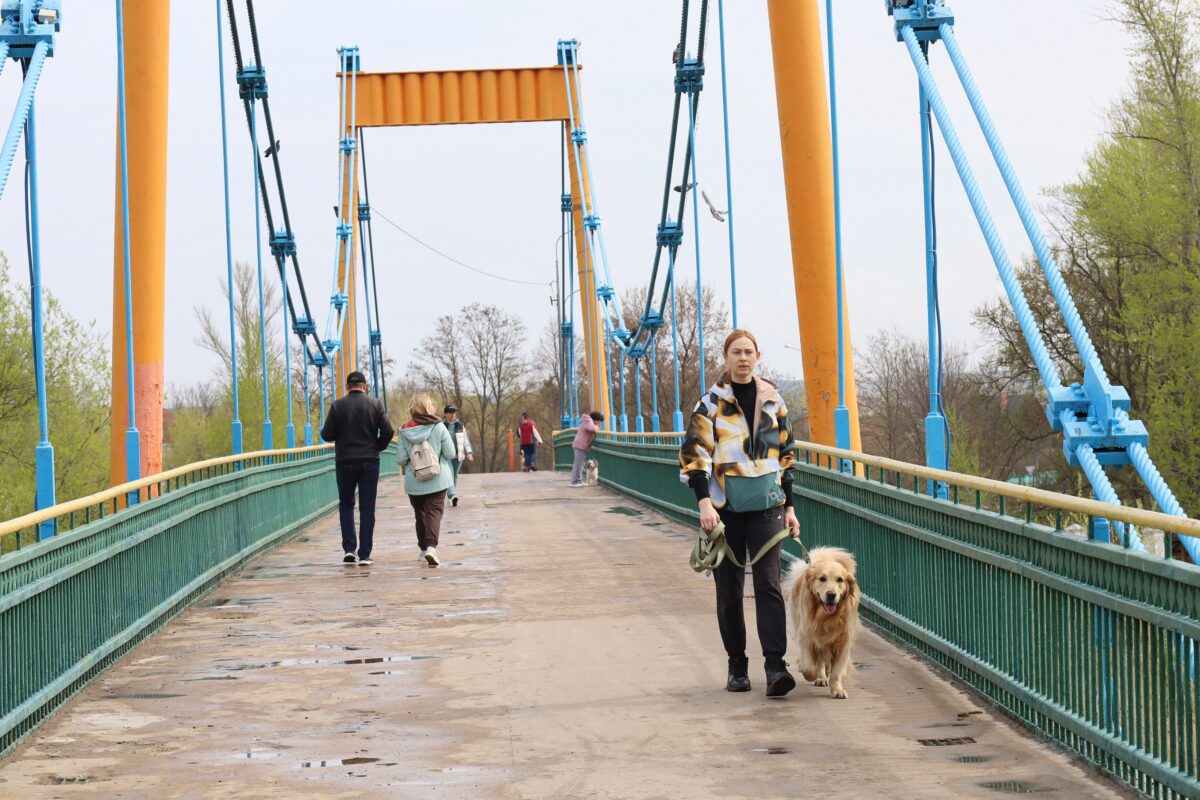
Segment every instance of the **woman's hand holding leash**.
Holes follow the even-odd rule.
[[[787,507],[785,521],[791,537],[797,539],[800,537],[800,526],[794,508],[789,504]]]
[[[710,498],[705,498],[699,501],[700,517],[700,525],[703,531],[707,533],[711,532],[720,522],[720,518],[717,512],[714,508]]]

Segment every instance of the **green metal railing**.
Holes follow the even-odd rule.
[[[1136,791],[1155,798],[1200,798],[1200,681],[1200,568],[1170,558],[1172,535],[1197,535],[1200,522],[1122,507],[805,444],[793,497],[806,545],[843,546],[857,556],[863,618],[880,631],[912,647],[1043,736],[1071,750]],[[695,521],[694,498],[678,477],[677,438],[604,435],[593,446],[602,482],[679,520]],[[1062,532],[1061,520],[1071,515],[1102,516],[1165,531],[1164,558]],[[570,463],[570,433],[556,435],[557,463]],[[927,495],[930,480],[949,486],[949,501]]]
[[[0,754],[4,753],[102,671],[252,557],[281,542],[337,505],[332,448],[315,447],[219,459],[166,473],[0,525],[0,535],[26,532],[43,519],[63,517],[84,509],[111,508],[113,499],[144,490],[142,502],[117,509],[67,532],[0,556]],[[380,472],[393,475],[398,471],[392,450],[384,451]]]

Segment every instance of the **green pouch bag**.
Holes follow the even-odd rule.
[[[745,512],[764,511],[785,504],[786,498],[779,482],[777,472],[756,477],[726,476],[724,481],[725,493],[729,506],[736,512]]]

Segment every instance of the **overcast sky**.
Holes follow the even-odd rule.
[[[619,291],[646,283],[653,253],[673,91],[672,51],[678,37],[678,2],[426,2],[258,0],[256,9],[292,217],[308,292],[322,328],[334,264],[337,181],[337,47],[357,44],[365,71],[553,66],[558,38],[579,39],[594,182],[613,279]],[[916,79],[904,46],[896,42],[882,2],[841,2],[836,21],[842,158],[845,261],[853,341],[858,348],[882,328],[924,337],[924,272]],[[372,130],[367,137],[373,205],[423,240],[480,269],[527,280],[552,280],[559,224],[559,126],[555,123]],[[957,2],[959,38],[1024,184],[1044,207],[1044,188],[1072,180],[1104,130],[1106,110],[1128,83],[1127,36],[1105,18],[1103,0],[1012,0],[1002,5]],[[115,24],[112,3],[67,1],[57,48],[38,89],[44,280],[69,312],[107,332],[111,326],[115,88]],[[168,207],[166,377],[170,385],[210,378],[218,361],[196,347],[195,306],[223,309],[218,283],[225,270],[214,1],[173,2]],[[726,10],[734,198],[741,323],[755,331],[772,368],[799,376],[801,366],[791,272],[768,24],[763,0],[729,0]],[[495,303],[522,315],[533,339],[555,315],[548,288],[521,286],[481,277],[441,259],[377,221],[375,239],[385,348],[404,364],[437,318],[474,301]],[[939,169],[939,218],[946,340],[976,348],[970,311],[1002,290],[960,186],[945,156]],[[935,47],[934,65],[1015,261],[1029,250],[969,113],[944,52]],[[715,3],[698,140],[698,172],[702,188],[722,207],[725,194]],[[231,104],[235,259],[254,258],[253,187],[248,133]],[[0,242],[19,282],[26,276],[19,171],[15,168],[0,206]],[[701,220],[704,281],[728,298],[728,254],[724,227],[705,214]],[[694,275],[690,219],[680,270]],[[2,77],[8,109],[17,93],[16,69]],[[223,79],[231,101],[237,101],[231,62]]]

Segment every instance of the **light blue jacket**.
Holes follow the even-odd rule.
[[[411,495],[426,495],[446,490],[452,485],[454,478],[450,461],[456,454],[455,442],[441,421],[437,423],[404,428],[399,431],[397,457],[399,465],[405,469],[405,491]],[[410,447],[427,440],[439,455],[440,463],[440,473],[436,477],[423,481],[417,478],[410,468]]]

